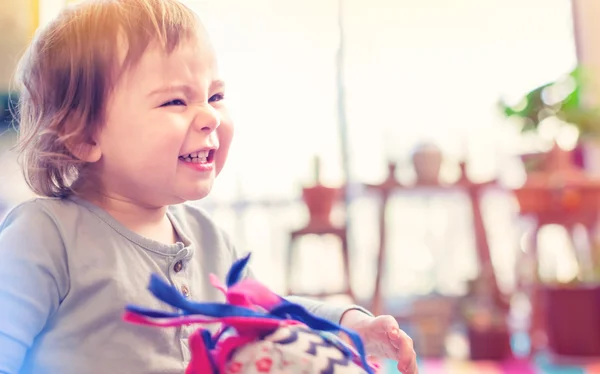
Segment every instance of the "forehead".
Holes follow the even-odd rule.
[[[167,50],[157,41],[151,42],[137,60],[129,66],[125,63],[127,56],[126,42],[121,44],[121,63],[124,68],[120,80],[127,85],[133,84],[143,87],[154,88],[161,84],[168,84],[174,81],[186,82],[190,84],[209,82],[216,78],[218,74],[217,58],[212,46],[205,36],[183,38],[173,50]]]

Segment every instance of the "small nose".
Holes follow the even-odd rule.
[[[194,128],[198,131],[211,132],[215,130],[220,124],[220,113],[214,108],[210,105],[203,105],[198,108],[198,111],[193,121]]]

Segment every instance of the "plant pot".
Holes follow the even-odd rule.
[[[322,225],[331,225],[330,217],[333,207],[337,200],[340,192],[340,188],[333,188],[320,185],[315,185],[317,186],[303,188],[302,196],[309,213],[309,226]]]
[[[449,329],[449,324],[446,322],[432,315],[428,315],[420,318],[414,323],[415,337],[414,335],[415,349],[421,358],[442,358],[446,355],[445,342]]]
[[[512,191],[513,192],[518,201],[519,207],[521,214],[526,214],[535,213],[546,210],[548,202],[544,193],[544,191],[540,191],[531,189],[517,189]]]
[[[552,190],[545,187],[537,188],[525,188],[512,190],[519,204],[519,209],[521,214],[536,214],[541,217],[545,217],[549,215],[563,215],[575,212],[592,211],[598,209],[600,205],[599,193],[592,189],[567,187]]]
[[[470,348],[470,358],[473,360],[479,360],[500,361],[508,359],[512,356],[510,341],[510,335],[508,329],[502,328],[479,329],[470,327],[468,329],[468,337]]]
[[[421,358],[442,358],[447,354],[446,349],[446,338],[456,314],[457,308],[457,298],[435,295],[416,299],[412,306],[410,322],[414,329],[414,337],[415,348]]]
[[[555,355],[578,357],[600,357],[600,286],[544,286],[541,291],[545,315],[546,329],[548,340],[548,347]]]
[[[439,182],[439,176],[443,157],[441,149],[436,145],[432,143],[423,143],[416,147],[412,157],[413,166],[416,174],[416,181],[418,185],[437,185]]]

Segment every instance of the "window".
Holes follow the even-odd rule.
[[[499,97],[516,98],[527,90],[569,71],[576,63],[569,1],[471,0],[374,0],[369,2],[348,0],[344,2],[346,107],[352,183],[376,182],[384,178],[387,157],[407,164],[411,150],[420,140],[435,140],[453,160],[467,156],[474,178],[487,179],[503,173],[522,147],[520,137],[495,110]],[[202,204],[215,209],[217,219],[232,231],[239,246],[257,253],[254,262],[260,276],[277,288],[283,278],[283,253],[287,244],[287,231],[302,223],[302,208],[296,203],[277,205],[279,200],[299,197],[300,184],[311,180],[311,159],[314,154],[322,155],[325,180],[332,183],[341,182],[340,147],[336,107],[335,55],[338,41],[337,2],[256,0],[252,1],[187,1],[199,13],[215,41],[228,82],[237,120],[237,132],[232,154],[211,198]],[[445,285],[446,292],[459,292],[466,277],[476,273],[470,214],[466,200],[438,197],[409,198],[399,194],[390,213],[390,245],[386,285],[387,295],[420,294]],[[515,225],[515,207],[508,195],[494,192],[483,203],[496,267],[504,286],[512,285],[519,230]],[[355,285],[360,296],[369,297],[377,243],[376,202],[373,198],[357,196],[350,209],[355,264],[373,263],[373,267],[354,266]],[[250,210],[235,201],[256,202]],[[277,206],[268,208],[269,201]]]

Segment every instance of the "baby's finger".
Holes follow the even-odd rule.
[[[402,345],[402,336],[401,331],[398,327],[394,327],[389,331],[387,332],[387,336],[391,345],[396,349],[400,349]]]
[[[399,371],[403,374],[418,374],[418,368],[416,359],[416,355],[415,357],[411,362],[406,365],[401,365],[399,362],[397,367]]]
[[[398,369],[404,374],[412,374],[416,373],[416,354],[414,350],[413,341],[404,331],[400,330],[399,332],[400,336],[400,341],[401,343],[397,353]]]

